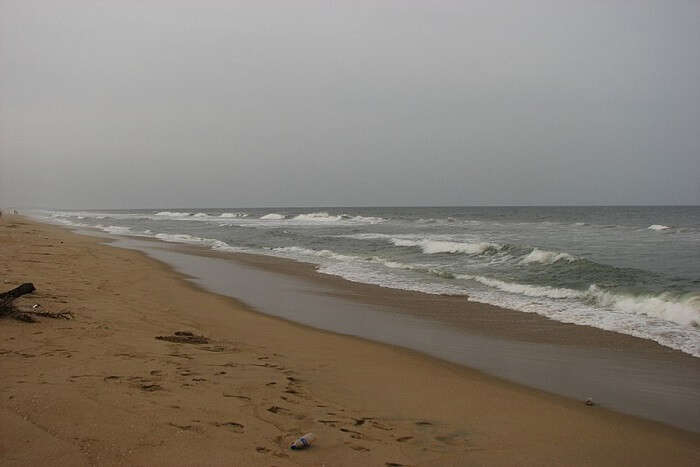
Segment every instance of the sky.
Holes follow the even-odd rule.
[[[60,208],[485,205],[700,204],[700,2],[692,0],[446,1],[181,1],[0,0],[0,206]]]

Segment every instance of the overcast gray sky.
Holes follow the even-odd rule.
[[[76,208],[289,206],[296,205],[641,204],[700,204],[700,2],[692,0],[622,1],[341,1],[148,1],[0,0],[0,205]]]

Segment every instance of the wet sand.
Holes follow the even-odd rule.
[[[31,280],[39,290],[16,301],[25,310],[35,303],[50,311],[70,310],[73,321],[44,319],[32,324],[5,319],[0,322],[0,368],[3,378],[0,394],[0,460],[3,465],[65,464],[197,465],[472,465],[614,465],[634,463],[642,465],[696,465],[700,459],[700,435],[661,424],[507,382],[464,367],[401,348],[322,331],[258,313],[234,299],[202,290],[171,268],[139,252],[102,245],[101,240],[11,216],[0,221],[0,248],[3,290]],[[288,441],[309,430],[319,435],[313,448],[299,453],[287,450]],[[208,337],[208,343],[195,344],[156,339],[183,330]],[[277,303],[290,305],[284,294],[268,292]],[[376,305],[357,297],[349,300],[373,309]],[[316,287],[309,287],[308,295],[323,297]],[[324,295],[338,301],[337,290]],[[352,286],[342,293],[356,294]]]
[[[689,430],[700,431],[700,359],[646,340],[589,327],[558,322],[541,316],[468,301],[463,296],[451,297],[404,291],[350,282],[338,277],[317,273],[314,265],[261,255],[218,253],[208,249],[134,238],[120,238],[112,245],[138,250],[175,267],[178,271],[193,277],[193,282],[209,290],[234,297],[261,312],[325,330],[405,347],[445,360],[481,370],[505,379],[579,400],[591,397],[601,406],[667,423]]]

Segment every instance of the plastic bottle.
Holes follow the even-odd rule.
[[[315,440],[316,436],[312,433],[308,433],[293,442],[290,447],[293,450],[304,449],[310,447],[311,443]]]

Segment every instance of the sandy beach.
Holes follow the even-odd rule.
[[[136,251],[110,247],[102,239],[76,234],[60,227],[40,224],[18,216],[3,216],[0,222],[0,250],[3,291],[31,281],[38,290],[15,301],[18,308],[71,313],[73,320],[39,318],[36,324],[7,319],[0,320],[0,414],[0,464],[5,465],[599,465],[697,465],[700,461],[700,434],[604,409],[501,380],[480,372],[405,349],[317,330],[256,312],[235,299],[202,290],[168,266]],[[289,442],[308,431],[318,436],[311,450],[289,451]],[[206,338],[193,343],[173,335],[182,330]]]

